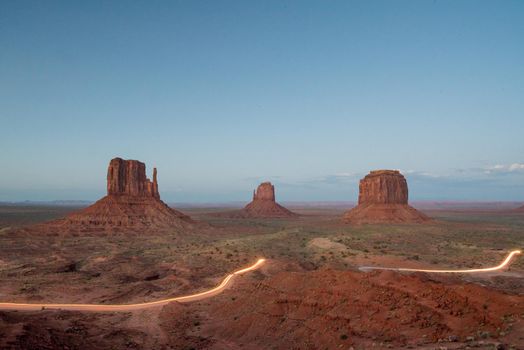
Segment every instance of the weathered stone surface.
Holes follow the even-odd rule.
[[[160,198],[158,191],[157,176],[157,171],[154,167],[153,174],[153,183],[146,176],[146,168],[144,163],[136,160],[124,160],[120,158],[115,158],[110,161],[108,169],[107,180],[107,195],[121,195],[142,196]]]
[[[406,180],[402,174],[396,170],[378,170],[376,171],[372,171],[360,181],[359,192],[359,204],[369,204],[373,203],[378,204],[408,204],[408,189]]]
[[[408,205],[408,189],[407,182],[403,175],[398,171],[394,170],[378,170],[372,171],[360,181],[359,190],[359,200],[357,206],[345,214],[344,219],[347,222],[356,224],[377,223],[421,223],[431,220],[425,215]]]
[[[134,231],[142,233],[164,229],[174,229],[187,227],[193,223],[190,217],[170,207],[161,200],[159,196],[156,167],[153,171],[153,182],[147,178],[145,164],[136,160],[124,160],[120,158],[115,158],[110,161],[107,176],[107,195],[92,205],[77,212],[71,214],[65,218],[47,223],[41,229],[46,228],[55,232],[125,232]]]
[[[264,182],[258,186],[256,190],[253,191],[253,200],[242,209],[238,211],[214,214],[217,216],[239,218],[287,218],[296,217],[299,215],[276,203],[275,197],[275,190],[273,185],[269,182]]]
[[[265,182],[261,184],[260,184],[256,190],[253,195],[253,201],[258,200],[263,200],[275,202],[275,193],[274,186],[269,182]]]

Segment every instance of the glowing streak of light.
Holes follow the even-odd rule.
[[[23,310],[28,311],[48,309],[55,309],[77,311],[90,311],[105,312],[129,311],[164,305],[177,301],[181,303],[195,301],[214,296],[223,291],[235,276],[258,269],[265,261],[265,259],[259,259],[256,263],[246,268],[234,272],[226,276],[218,286],[206,291],[185,296],[175,297],[156,301],[132,304],[46,304],[18,303],[0,303],[0,309],[5,310]]]
[[[513,250],[508,255],[500,265],[494,267],[473,269],[466,269],[462,270],[456,269],[454,270],[450,269],[446,270],[434,269],[426,269],[404,268],[376,267],[372,266],[363,266],[358,269],[365,271],[370,270],[388,270],[397,271],[416,272],[439,273],[478,273],[496,271],[500,270],[506,267],[510,263],[514,256],[523,253],[519,250]]]

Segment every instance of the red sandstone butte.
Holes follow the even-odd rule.
[[[92,205],[82,210],[73,213],[63,219],[56,220],[42,225],[58,231],[87,232],[123,232],[132,231],[141,232],[162,229],[174,229],[186,227],[192,223],[190,217],[170,207],[161,200],[159,196],[156,167],[153,171],[153,182],[147,178],[145,164],[136,160],[124,160],[120,158],[115,158],[110,161],[107,176],[107,195]]]
[[[275,190],[273,185],[269,182],[264,182],[258,186],[258,188],[253,193],[253,200],[242,209],[239,216],[243,217],[260,218],[276,218],[297,217],[297,214],[278,204],[275,199]]]
[[[134,160],[124,160],[120,158],[115,158],[110,161],[107,176],[107,195],[119,195],[140,196],[151,197],[160,199],[160,196],[158,192],[157,173],[157,169],[153,168],[153,181],[151,182],[146,176],[146,168],[144,163]]]
[[[408,186],[405,178],[399,171],[393,170],[376,170],[367,175],[360,181],[358,205],[344,215],[344,221],[355,224],[382,223],[421,223],[430,221],[430,218],[412,207],[408,205]]]

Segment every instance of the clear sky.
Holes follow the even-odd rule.
[[[167,201],[198,202],[249,200],[253,186],[265,179],[275,182],[279,200],[356,200],[359,178],[372,169],[400,169],[407,176],[412,200],[524,200],[524,1],[420,1],[219,1],[0,1],[0,200],[96,199],[104,194],[107,162],[116,156],[144,161],[150,170],[157,166],[161,194]]]

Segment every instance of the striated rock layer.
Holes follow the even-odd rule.
[[[107,195],[92,205],[86,208],[73,213],[64,218],[40,225],[40,229],[44,228],[58,232],[125,232],[134,231],[141,232],[152,230],[188,227],[192,222],[190,217],[170,207],[161,200],[158,190],[157,175],[157,169],[153,169],[153,182],[147,178],[145,164],[136,160],[124,160],[120,158],[115,158],[110,161],[107,176]]]
[[[236,212],[227,214],[228,217],[249,218],[289,218],[296,217],[299,215],[276,203],[275,197],[275,190],[273,185],[269,182],[264,182],[258,186],[258,188],[253,193],[253,200],[241,210]]]
[[[274,186],[269,182],[264,182],[257,187],[256,192],[254,189],[253,194],[253,202],[256,201],[269,201],[274,202],[276,201],[275,197],[275,193]]]
[[[408,204],[408,191],[407,182],[403,175],[399,171],[391,170],[378,170],[376,171],[372,171],[360,181],[359,192],[359,204]]]
[[[136,160],[124,160],[120,158],[115,158],[110,161],[107,176],[107,195],[121,195],[138,196],[151,197],[160,199],[157,181],[157,169],[153,168],[153,181],[151,182],[146,176],[145,164]]]
[[[414,208],[408,205],[408,186],[405,178],[399,171],[393,170],[379,170],[372,171],[360,181],[359,190],[359,200],[357,206],[345,214],[344,219],[347,222],[356,224],[379,223],[422,223],[430,220],[428,217]]]

